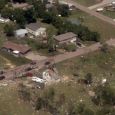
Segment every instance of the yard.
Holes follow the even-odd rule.
[[[44,114],[44,112],[40,112],[40,113],[34,111],[34,110],[30,104],[29,103],[25,103],[19,99],[17,92],[16,86],[13,85],[13,86],[8,87],[10,86],[2,87],[0,85],[0,115],[49,115],[46,113]]]
[[[85,6],[91,6],[96,4],[100,2],[102,0],[73,0]]]
[[[10,54],[6,52],[0,51],[0,57],[2,57],[5,61],[7,66],[9,64],[13,66],[19,66],[30,62],[30,60],[23,57],[16,57],[11,54]],[[1,60],[0,59],[0,61],[1,61]]]
[[[110,51],[107,53],[105,53],[101,51],[94,52],[93,54],[88,54],[85,56],[81,57],[77,57],[66,61],[62,63],[57,64],[57,66],[59,70],[61,75],[65,75],[71,77],[72,79],[75,73],[78,76],[74,78],[84,78],[84,77],[87,73],[91,73],[93,77],[94,82],[96,83],[101,82],[102,79],[105,78],[110,82],[113,87],[115,87],[115,76],[114,78],[115,74],[115,49],[111,48],[110,47]]]
[[[69,18],[70,19],[76,20],[74,19],[81,21],[81,25],[82,24],[88,27],[90,30],[99,32],[101,36],[101,41],[103,41],[107,40],[111,38],[114,38],[115,36],[115,27],[112,25],[97,18],[93,16],[87,14],[79,10],[72,12],[72,16],[71,14]]]
[[[109,17],[113,19],[115,19],[115,12],[113,11],[103,11],[102,14],[104,14],[104,15]]]

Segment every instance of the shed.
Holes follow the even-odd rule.
[[[69,33],[62,34],[54,37],[54,38],[56,41],[57,42],[60,44],[71,42],[71,40],[77,40],[77,35],[72,32],[67,32]]]
[[[16,30],[15,33],[16,37],[22,37],[20,38],[24,37],[26,36],[24,35],[28,34],[28,31],[26,29],[18,29],[20,30]]]

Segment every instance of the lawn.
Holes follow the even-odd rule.
[[[80,78],[84,78],[84,77],[87,73],[91,73],[95,82],[96,83],[100,82],[103,78],[105,78],[110,82],[113,87],[115,87],[115,76],[114,78],[115,74],[115,49],[111,48],[109,49],[111,50],[107,53],[103,53],[102,51],[98,51],[91,54],[88,54],[82,58],[81,57],[77,57],[66,61],[61,63],[57,64],[57,66],[59,70],[61,75],[63,75],[63,74],[68,76],[72,78],[74,73],[78,75],[78,79],[80,76]]]
[[[7,60],[12,64],[18,66],[25,64],[30,62],[30,60],[23,57],[16,57],[6,52],[2,51],[0,51],[0,55],[5,59]]]
[[[102,79],[106,78],[109,83],[110,83],[111,87],[112,87],[115,89],[115,53],[115,49],[111,48],[110,49],[108,53],[101,52],[103,51],[99,51],[92,53],[88,54],[82,57],[76,57],[65,61],[61,63],[56,64],[56,66],[58,69],[60,74],[69,78],[67,81],[69,82],[61,83],[52,86],[56,89],[56,92],[57,94],[64,93],[66,97],[66,102],[68,102],[70,100],[75,103],[80,103],[81,98],[82,99],[84,104],[89,108],[93,110],[94,111],[98,111],[96,110],[100,109],[100,106],[96,106],[91,100],[91,98],[88,93],[88,91],[92,91],[94,87],[100,84],[102,80]],[[77,80],[80,79],[84,78],[84,77],[87,73],[91,73],[92,74],[93,82],[91,86],[92,87],[86,87],[86,85],[80,84],[78,84]],[[76,76],[72,75],[74,74],[78,75]]]
[[[5,67],[6,63],[7,63],[5,59],[0,55],[0,69],[3,69]]]
[[[85,6],[91,6],[96,4],[99,3],[99,0],[73,0]]]
[[[37,115],[29,104],[25,103],[24,102],[19,100],[16,89],[17,88],[11,87],[5,86],[7,87],[0,87],[0,115]]]
[[[115,12],[113,11],[105,11],[101,13],[104,14],[104,15],[109,17],[113,19],[115,19]]]
[[[77,11],[72,12],[72,15],[70,15],[69,19],[76,19],[81,21],[81,25],[82,24],[86,26],[92,31],[96,31],[100,33],[101,37],[101,41],[103,41],[107,40],[111,38],[114,38],[115,36],[115,26],[112,25],[97,18],[93,16],[87,14],[81,11],[77,10]]]

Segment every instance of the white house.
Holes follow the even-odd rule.
[[[35,36],[36,37],[46,37],[46,28],[42,27],[41,27],[40,23],[36,22],[38,23],[31,23],[26,26],[26,30],[29,31],[27,32]]]
[[[19,38],[25,37],[26,34],[27,36],[28,32],[26,29],[20,29],[15,31],[15,36],[17,37],[21,37]]]

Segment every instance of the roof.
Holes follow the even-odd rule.
[[[40,22],[36,22],[38,23],[31,23],[26,26],[26,28],[31,29],[33,31],[34,31],[38,30],[41,26]]]
[[[45,7],[48,8],[46,9],[53,7],[53,5],[49,3],[47,4],[46,5]]]
[[[17,35],[27,34],[29,32],[25,29],[20,29],[15,31]]]
[[[13,43],[13,42],[8,41],[4,43],[2,47],[9,49],[11,49],[15,51],[18,51],[22,53],[25,53],[30,50],[30,47],[20,44]]]
[[[31,5],[27,3],[14,3],[12,4],[13,8],[14,8],[27,9],[32,7],[34,5]]]
[[[77,35],[71,32],[67,32],[69,33],[62,34],[54,37],[56,40],[60,42],[63,41],[70,39],[74,37],[77,37]]]

